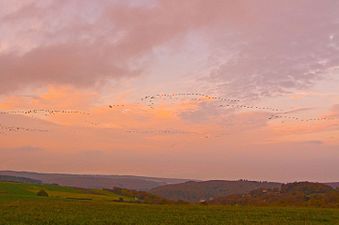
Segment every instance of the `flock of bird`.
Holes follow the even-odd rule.
[[[127,105],[121,104],[122,105],[117,104],[115,105],[109,105],[109,108],[124,107]]]
[[[225,98],[216,96],[208,95],[201,93],[174,93],[170,94],[161,94],[146,96],[140,99],[146,103],[146,105],[153,109],[156,105],[155,102],[157,99],[161,99],[180,100],[180,97],[190,97],[190,101],[211,101],[218,102],[224,104],[219,104],[218,108],[229,108],[236,109],[249,110],[253,111],[258,110],[268,112],[273,114],[267,118],[269,120],[278,119],[295,120],[293,121],[305,122],[324,121],[337,120],[337,117],[319,117],[304,119],[300,117],[292,116],[280,115],[289,113],[279,108],[263,106],[259,106],[240,104],[240,100],[238,99]],[[223,102],[229,102],[226,104]]]
[[[269,120],[278,119],[282,119],[298,121],[303,122],[322,121],[338,120],[337,119],[336,117],[319,117],[309,118],[307,119],[299,117],[286,115],[282,115],[282,114],[286,114],[288,113],[281,111],[283,110],[266,107],[261,107],[245,105],[219,105],[219,107],[232,108],[252,109],[264,110],[267,112],[271,112],[271,113],[280,111],[280,113],[273,114],[268,117],[267,119]]]
[[[162,99],[167,100],[180,100],[180,97],[189,97],[189,100],[195,102],[217,102],[222,103],[227,102],[230,104],[220,105],[218,106],[221,107],[225,107],[254,109],[270,111],[276,112],[283,111],[283,110],[277,108],[269,107],[252,106],[248,105],[239,105],[240,101],[239,99],[236,99],[220,97],[216,96],[208,95],[201,93],[175,93],[171,94],[159,94],[151,96],[146,96],[140,99],[145,102],[146,102],[147,106],[153,107],[156,105],[154,101]]]
[[[286,119],[298,121],[303,122],[321,121],[326,121],[337,120],[337,118],[333,117],[320,117],[304,119],[299,117],[292,116],[276,115],[272,115],[268,118],[269,120],[276,119]]]
[[[48,132],[48,130],[42,129],[28,128],[16,126],[8,126],[1,124],[0,125],[0,129],[3,133],[4,131],[11,132]]]
[[[327,121],[338,119],[335,117],[325,117],[309,118],[307,119],[291,115],[294,112],[290,112],[274,107],[260,106],[241,104],[241,100],[237,99],[220,97],[201,93],[188,92],[186,93],[167,93],[143,96],[140,103],[153,110],[161,101],[167,103],[172,103],[175,101],[185,101],[187,100],[198,103],[204,102],[211,103],[217,103],[218,108],[224,108],[255,111],[263,111],[269,113],[268,120],[281,119],[302,122]],[[63,114],[68,115],[72,114],[83,115],[90,115],[90,113],[85,111],[75,110],[49,109],[31,109],[27,110],[18,110],[0,111],[0,115],[17,115],[32,116],[39,115],[50,116],[58,114]],[[131,134],[159,134],[163,135],[180,134],[184,134],[193,133],[184,131],[167,129],[161,130],[146,130],[130,129],[125,132]],[[10,126],[0,125],[0,134],[6,132],[47,132],[48,130]],[[126,109],[130,104],[111,104],[107,106],[110,109]],[[100,125],[97,122],[89,121],[90,125],[96,126]]]
[[[232,99],[219,97],[215,96],[208,95],[201,93],[174,93],[170,94],[159,94],[148,96],[143,96],[145,97],[141,98],[141,101],[148,100],[153,100],[157,98],[170,98],[187,97],[195,97],[196,100],[217,100],[233,102],[237,102],[241,101],[237,99]]]
[[[56,109],[30,109],[26,110],[18,110],[0,111],[0,115],[17,115],[32,116],[39,115],[50,116],[58,114],[63,114],[68,115],[72,114],[83,115],[90,115],[90,113],[78,110],[74,110]],[[25,127],[15,126],[8,126],[1,124],[0,125],[0,134],[5,134],[9,132],[48,132],[48,130],[44,129],[29,128]]]
[[[170,135],[187,134],[193,134],[193,132],[184,131],[180,130],[172,130],[168,129],[160,130],[151,130],[153,129],[146,130],[130,129],[125,131],[130,134],[146,134],[163,135]]]
[[[41,114],[46,115],[65,114],[77,114],[90,115],[88,114],[90,113],[77,110],[62,110],[52,109],[54,110],[48,109],[32,109],[28,110],[16,110],[4,111],[0,111],[0,114],[5,115],[26,115]]]
[[[259,110],[273,112],[283,112],[283,110],[277,108],[265,107],[256,106],[248,105],[243,105],[229,104],[221,105],[223,104],[219,105],[219,107],[227,108],[231,108],[246,109]]]
[[[166,94],[162,93],[164,94],[159,94],[146,96],[142,97],[141,100],[143,102],[149,107],[153,109],[155,105],[155,101],[160,100],[167,100],[165,101],[172,100],[181,100],[185,98],[189,98],[190,101],[201,102],[215,101],[230,102],[237,102],[241,101],[237,99],[226,98],[208,95],[201,93],[176,93]]]

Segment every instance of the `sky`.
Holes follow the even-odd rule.
[[[289,182],[294,181],[339,181],[339,2],[335,0],[238,0],[189,0],[183,1],[169,0],[0,0],[0,170],[18,170],[48,172],[99,174],[125,174],[198,179],[241,179]]]

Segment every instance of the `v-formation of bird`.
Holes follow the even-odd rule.
[[[187,100],[200,103],[203,102],[208,102],[218,103],[217,108],[223,108],[249,110],[253,111],[258,110],[270,113],[268,120],[278,119],[293,120],[291,121],[305,122],[322,121],[337,120],[337,117],[327,117],[305,118],[298,117],[291,115],[287,115],[288,113],[281,109],[273,107],[239,104],[242,102],[238,99],[228,98],[198,93],[189,92],[185,93],[165,93],[153,95],[148,95],[141,98],[141,103],[150,109],[154,109],[161,100],[169,103],[173,103],[173,101],[183,101]],[[50,116],[58,114],[63,114],[68,115],[72,114],[85,115],[90,115],[90,113],[78,110],[42,109],[29,109],[27,110],[20,110],[0,111],[0,115],[19,115],[30,116],[39,115]],[[134,134],[160,134],[164,135],[169,134],[185,134],[188,132],[175,130],[146,130],[142,131],[135,129],[130,129],[125,133]],[[8,132],[46,132],[49,130],[27,128],[15,126],[7,126],[0,124],[0,130]],[[123,109],[130,106],[128,104],[110,104],[108,109]],[[96,122],[91,122],[91,125],[97,126],[100,124]]]

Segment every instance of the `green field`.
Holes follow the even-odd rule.
[[[126,201],[131,201],[130,197],[120,196],[108,191],[95,189],[83,189],[79,188],[65,187],[57,185],[39,184],[13,183],[11,182],[0,182],[0,200],[6,200],[31,199],[38,200],[42,198],[37,196],[37,192],[40,190],[45,190],[49,194],[49,199],[58,200],[56,199],[73,200],[82,200],[86,199],[92,201],[113,201],[122,198]]]
[[[178,225],[182,224],[201,225],[239,224],[248,225],[266,224],[273,225],[325,225],[327,224],[332,225],[339,224],[339,209],[333,209],[296,208],[238,207],[215,206],[193,205],[152,205],[132,203],[118,203],[112,201],[121,197],[105,191],[97,190],[88,190],[63,187],[52,185],[39,185],[8,183],[0,183],[0,225],[9,225],[13,224],[20,225],[28,224],[33,225],[46,225],[50,224],[61,225],[78,225],[82,224],[101,225],[127,224],[146,225],[162,225],[169,224]],[[40,197],[36,196],[36,192],[41,189],[46,190],[51,197]]]

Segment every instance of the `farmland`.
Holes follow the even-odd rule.
[[[99,190],[89,190],[51,185],[7,183],[4,182],[0,184],[0,225],[9,225],[13,224],[18,225],[44,225],[48,224],[63,225],[86,225],[113,225],[117,224],[126,225],[130,224],[143,225],[174,225],[187,224],[198,225],[241,224],[245,225],[249,224],[254,225],[260,224],[289,225],[327,225],[339,224],[339,209],[312,208],[270,207],[250,207],[228,206],[211,206],[191,204],[165,204],[161,205],[133,203],[121,203],[113,201],[125,197],[125,201],[130,200],[126,197],[113,194],[107,191]],[[39,189],[44,189],[49,195],[49,197],[40,197],[35,194]]]

